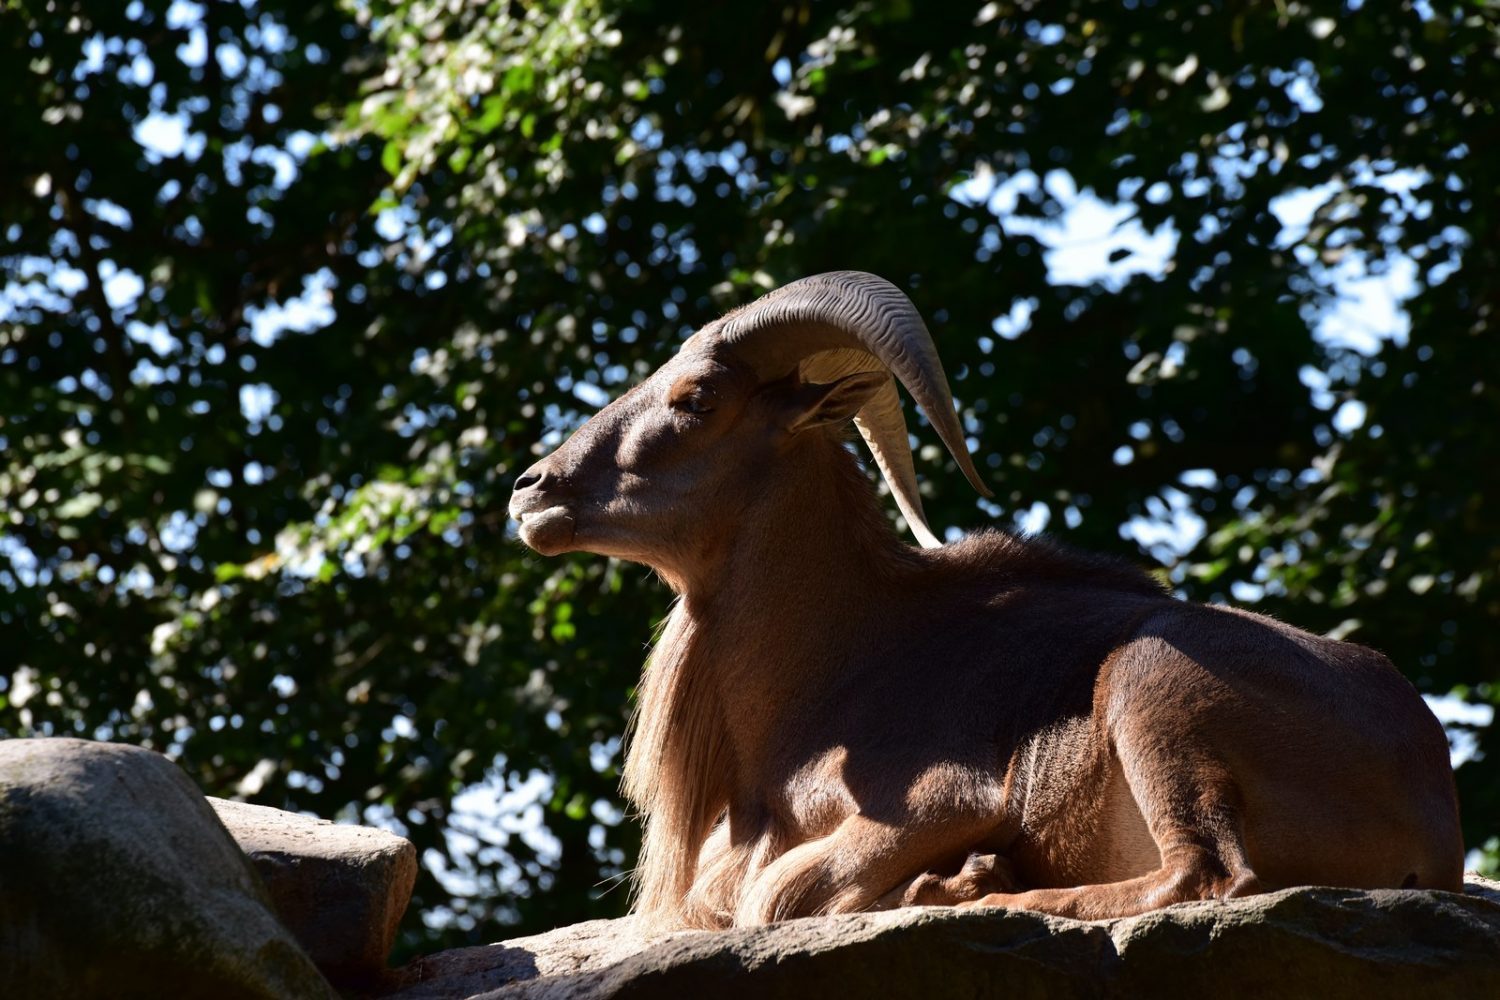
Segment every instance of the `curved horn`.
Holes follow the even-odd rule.
[[[703,333],[732,348],[766,380],[779,378],[800,367],[806,381],[824,381],[869,368],[868,355],[899,379],[921,407],[970,483],[985,497],[991,496],[972,463],[936,348],[915,306],[898,288],[876,275],[846,270],[813,276],[789,283],[723,318]],[[855,420],[906,519],[924,547],[938,544],[924,520],[898,395],[893,384],[878,392],[861,410]]]
[[[855,417],[855,422],[908,525],[922,546],[932,548],[942,544],[930,530],[923,511],[899,393],[894,376],[888,376],[881,387],[861,408]],[[803,361],[800,366],[800,378],[807,383],[832,383],[852,374],[880,369],[880,363],[862,348],[822,352]]]

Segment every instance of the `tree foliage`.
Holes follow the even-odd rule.
[[[720,5],[654,0],[251,2],[20,0],[0,13],[0,229],[0,732],[73,733],[133,741],[171,753],[211,792],[394,826],[415,839],[428,862],[407,931],[408,947],[497,938],[496,920],[532,928],[621,911],[636,833],[616,797],[619,740],[647,640],[669,597],[645,570],[587,557],[542,561],[518,546],[504,513],[510,480],[598,405],[667,357],[686,331],[775,284],[821,270],[870,269],[906,287],[931,321],[996,503],[978,502],[918,426],[926,504],[934,524],[966,530],[1028,518],[1076,545],[1152,559],[1187,597],[1237,601],[1384,649],[1425,693],[1500,703],[1497,309],[1500,305],[1500,15],[1489,5],[820,2]],[[1459,776],[1471,847],[1500,832],[1500,734],[1481,723]],[[1066,243],[1079,204],[1118,223],[1091,245]],[[1349,309],[1382,287],[1398,291],[1394,309]]]

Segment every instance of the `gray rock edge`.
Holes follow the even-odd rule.
[[[648,934],[630,919],[588,922],[494,945],[459,949],[416,960],[398,973],[393,1000],[491,1000],[638,997],[988,996],[1133,996],[1185,991],[1187,995],[1311,995],[1327,1000],[1348,996],[1500,996],[1500,883],[1470,873],[1464,894],[1424,891],[1299,888],[1223,902],[1188,902],[1132,918],[1086,922],[1020,911],[922,908],[797,920],[762,928]]]

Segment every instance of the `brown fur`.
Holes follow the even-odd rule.
[[[637,909],[650,913],[676,911],[686,899],[699,866],[699,849],[728,800],[731,753],[727,737],[728,725],[710,672],[693,669],[694,620],[677,606],[669,617],[645,671],[631,727],[630,748],[624,770],[623,792],[639,809],[646,825],[637,872]],[[683,921],[695,926],[704,920]]]
[[[684,353],[610,407],[520,481],[512,504],[526,542],[547,553],[581,548],[649,563],[680,593],[647,668],[626,761],[625,790],[646,820],[635,907],[645,919],[666,927],[717,927],[907,904],[1008,905],[1092,919],[1126,915],[1185,899],[1225,897],[1296,884],[1459,889],[1463,856],[1445,734],[1418,695],[1381,655],[1248,613],[1180,603],[1128,565],[1001,532],[984,532],[940,549],[916,550],[897,540],[841,435],[851,403],[837,386],[762,385],[710,346]],[[685,384],[712,389],[713,411],[690,415],[674,407]]]

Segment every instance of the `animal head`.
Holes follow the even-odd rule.
[[[968,455],[946,379],[928,331],[911,301],[891,283],[862,272],[836,272],[799,279],[695,332],[675,356],[643,382],[598,412],[557,450],[518,477],[509,509],[526,544],[544,555],[580,550],[625,558],[661,568],[735,526],[736,515],[779,476],[796,474],[779,460],[807,435],[828,433],[853,417],[911,530],[925,547],[939,546],[924,518],[896,381],[900,381],[921,406],[975,489],[988,496]]]

